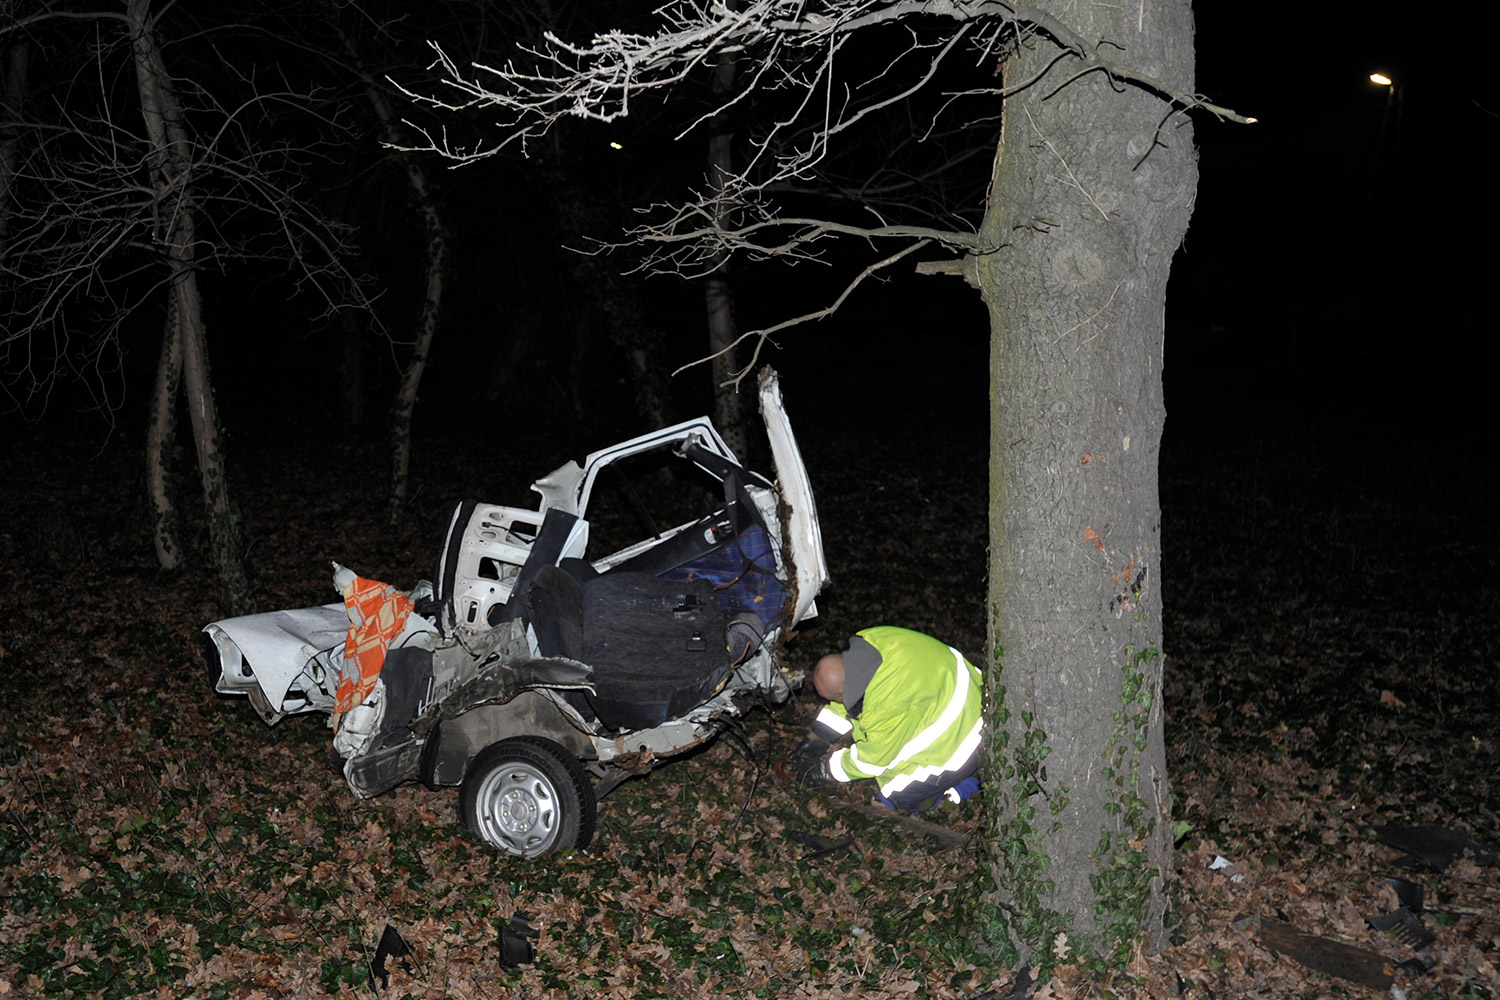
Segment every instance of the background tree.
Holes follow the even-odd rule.
[[[714,393],[714,421],[733,450],[745,461],[749,457],[748,394],[739,393],[736,326],[729,254],[720,252],[704,280],[710,371]],[[734,172],[734,124],[736,113],[731,99],[735,91],[737,62],[734,51],[722,50],[716,54],[709,85],[710,98],[715,102],[715,111],[708,123],[707,183],[710,193],[729,184]],[[717,201],[721,214],[714,222],[721,228],[729,224],[728,203]],[[726,5],[731,11],[737,9],[737,0],[727,0]]]
[[[1164,301],[1169,264],[1186,228],[1197,181],[1189,109],[1246,120],[1202,101],[1193,91],[1192,19],[1188,0],[1153,0],[1129,9],[1045,3],[1027,7],[990,0],[827,0],[814,4],[761,0],[741,5],[678,3],[663,8],[654,31],[606,32],[578,45],[553,37],[524,58],[481,68],[446,60],[450,91],[425,98],[453,110],[485,108],[503,129],[495,144],[461,147],[428,132],[427,146],[458,160],[478,159],[530,140],[568,115],[614,122],[726,57],[735,58],[744,87],[693,123],[699,127],[756,93],[767,106],[742,167],[721,183],[663,207],[626,238],[646,247],[654,270],[678,274],[708,273],[728,254],[844,264],[844,289],[826,305],[740,335],[755,346],[774,332],[828,314],[873,276],[919,260],[926,272],[962,274],[988,309],[991,347],[991,638],[986,769],[994,887],[982,912],[985,935],[1004,952],[1050,965],[1069,954],[1119,964],[1138,941],[1161,945],[1172,846],[1161,709],[1158,453],[1165,415],[1161,389]],[[990,154],[984,195],[940,219],[925,204],[880,198],[886,152],[902,144],[883,131],[904,111],[911,141],[962,134]],[[835,185],[825,169],[858,157],[872,164],[867,185]],[[869,388],[901,406],[900,358],[890,358],[886,380]],[[839,196],[815,212],[804,210],[820,179]],[[856,250],[834,249],[838,237],[851,237]]]
[[[393,527],[400,524],[408,499],[414,413],[418,394],[440,325],[448,268],[450,233],[443,216],[440,193],[422,159],[398,151],[394,157],[406,181],[412,206],[421,221],[423,276],[420,305],[408,357],[403,367],[390,413],[391,477],[386,519]],[[337,40],[336,56],[320,46],[310,46],[344,74],[358,80],[382,141],[388,147],[399,137],[401,125],[392,97],[400,97],[389,84],[384,72],[371,68],[371,62],[388,52],[392,20],[372,22],[368,11],[334,5],[315,10],[314,28],[327,28]]]
[[[660,426],[668,407],[653,349],[660,335],[646,317],[635,281],[598,255],[555,247],[539,249],[509,237],[461,244],[448,215],[507,233],[544,229],[569,248],[589,248],[587,237],[613,224],[620,207],[601,182],[622,159],[595,129],[558,130],[536,158],[498,157],[470,171],[446,171],[434,159],[392,148],[414,110],[391,81],[432,81],[420,64],[429,54],[424,39],[441,39],[444,48],[477,60],[508,45],[540,41],[547,31],[575,30],[580,19],[609,15],[611,5],[545,2],[498,5],[469,0],[445,0],[414,11],[398,3],[311,4],[287,10],[287,23],[276,32],[327,69],[326,78],[345,88],[360,154],[349,159],[335,188],[339,215],[360,227],[370,262],[397,291],[381,303],[398,368],[390,417],[391,485],[387,514],[392,525],[399,522],[408,502],[418,397],[431,365],[441,369],[447,357],[462,356],[458,381],[439,383],[441,418],[526,412],[538,391],[538,369],[567,373],[554,388],[568,398],[579,421],[595,409],[619,412],[584,383],[598,380],[589,368],[612,363],[611,381],[627,383],[647,425]],[[453,314],[464,315],[464,322],[438,333]],[[472,135],[478,122],[459,122],[459,131]],[[489,323],[474,323],[479,309],[492,313]]]
[[[126,341],[139,335],[144,314],[166,315],[147,439],[148,479],[158,563],[176,569],[182,550],[167,472],[179,386],[190,416],[210,546],[226,606],[241,611],[251,604],[212,386],[201,274],[244,267],[261,281],[267,264],[304,288],[322,311],[369,306],[359,283],[345,265],[348,232],[310,208],[298,188],[332,126],[314,90],[277,72],[261,74],[242,34],[236,60],[225,59],[217,46],[246,27],[244,20],[194,22],[180,7],[130,0],[114,10],[77,5],[39,5],[0,27],[0,40],[14,52],[29,37],[45,37],[48,58],[31,60],[30,82],[45,81],[47,101],[29,101],[37,116],[11,121],[6,134],[9,192],[5,253],[0,272],[6,385],[17,407],[39,409],[62,377],[77,376],[102,411],[114,412],[127,390]],[[173,38],[190,35],[194,44],[173,48]]]

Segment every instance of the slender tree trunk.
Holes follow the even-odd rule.
[[[211,383],[206,332],[202,319],[202,303],[194,271],[184,268],[177,272],[174,293],[177,303],[183,360],[183,382],[194,439],[207,518],[209,543],[222,590],[221,599],[233,615],[245,614],[254,610],[251,587],[239,555],[240,537],[239,517],[230,500],[226,466]]]
[[[1008,98],[983,234],[998,251],[978,259],[978,276],[991,319],[990,584],[992,662],[986,678],[991,733],[985,777],[994,807],[987,818],[996,888],[986,912],[990,940],[1046,967],[1058,960],[1060,933],[1072,954],[1121,965],[1139,939],[1160,947],[1172,850],[1162,719],[1161,562],[1158,461],[1165,416],[1162,387],[1164,302],[1170,261],[1186,230],[1197,182],[1190,124],[1155,97],[1092,72],[1065,85],[1034,86]],[[1194,88],[1190,0],[1147,0],[1144,6],[1080,6],[1044,0],[1039,8],[1069,22],[1081,37],[1107,44],[1120,59],[1189,92]],[[1028,79],[1059,54],[1055,46],[1039,35],[1018,44],[1004,68],[1007,84]]]
[[[659,362],[663,335],[645,317],[636,280],[624,278],[606,255],[569,254],[566,280],[580,292],[560,313],[574,330],[573,348],[568,355],[568,384],[575,420],[581,423],[591,418],[590,406],[598,400],[584,389],[591,353],[602,339],[618,350],[627,372],[636,408],[646,428],[659,428],[672,422],[669,381]],[[548,197],[556,207],[558,233],[564,246],[575,246],[608,225],[594,198],[581,187],[577,174],[564,166],[545,172]],[[515,365],[531,348],[518,342],[510,350],[511,357],[495,366],[498,373],[502,364]],[[535,326],[512,333],[520,337],[538,337]],[[560,147],[554,153],[559,160],[566,159]],[[618,414],[607,414],[607,418],[618,422]],[[498,397],[498,388],[490,390]]]
[[[408,495],[413,415],[421,382],[440,319],[447,245],[446,232],[419,166],[408,165],[408,175],[416,187],[424,223],[427,257],[425,293],[414,348],[397,393],[392,420],[392,484],[387,517],[392,525],[400,524]],[[419,188],[418,177],[424,182]]]
[[[11,44],[4,48],[0,70],[0,260],[4,260],[12,201],[12,189],[19,138],[19,129],[7,123],[18,121],[22,112],[26,91],[29,62],[29,45],[25,40]]]
[[[126,5],[142,113],[151,145],[148,159],[159,204],[157,239],[167,259],[181,348],[183,378],[203,493],[211,554],[220,583],[222,603],[235,615],[252,610],[250,584],[239,555],[238,522],[229,496],[226,467],[210,378],[206,335],[195,269],[195,222],[189,142],[172,80],[165,67],[151,21],[149,0],[127,0]]]
[[[733,312],[733,293],[728,277],[728,264],[726,260],[705,282],[705,295],[709,335],[709,349],[713,357],[710,365],[714,396],[713,419],[726,442],[742,461],[748,461],[749,440],[746,423],[746,400],[749,394],[739,392],[737,385],[731,384],[739,368],[738,355],[733,346],[736,330]]]
[[[183,566],[180,523],[174,494],[170,459],[175,437],[177,396],[182,376],[182,340],[177,315],[175,294],[169,294],[169,304],[146,438],[146,455],[148,494],[152,512],[153,540],[159,567],[165,571],[175,571]]]
[[[429,178],[420,160],[410,153],[401,153],[400,158],[422,219],[426,257],[424,294],[412,353],[405,369],[394,401],[391,425],[391,489],[387,512],[389,523],[400,524],[408,498],[413,416],[421,383],[440,321],[445,280],[448,237]],[[365,76],[366,92],[388,143],[395,144],[399,139],[399,121],[385,94],[373,79]],[[341,32],[341,39],[349,57],[357,62],[358,53],[351,37]]]
[[[727,443],[743,461],[749,461],[748,406],[749,393],[739,393],[737,384],[731,384],[740,366],[734,344],[737,335],[728,255],[720,254],[715,271],[705,280],[705,299],[711,360],[710,371],[714,396],[714,421]],[[708,180],[711,193],[720,194],[733,169],[733,120],[729,112],[721,111],[709,122]],[[737,65],[733,53],[720,52],[711,81],[710,90],[715,100],[720,101],[734,90]],[[715,224],[722,227],[729,223],[722,202],[716,202]],[[726,0],[729,10],[737,9],[737,0]]]

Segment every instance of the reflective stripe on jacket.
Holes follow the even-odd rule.
[[[816,724],[853,737],[855,746],[835,752],[829,759],[829,773],[840,782],[873,777],[887,796],[919,781],[959,767],[977,750],[982,732],[982,678],[980,672],[955,650],[940,641],[910,630],[882,625],[857,633],[881,653],[881,662],[864,693],[859,713],[851,719],[844,704],[830,703],[819,716]]]

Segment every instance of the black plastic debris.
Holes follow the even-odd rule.
[[[1399,963],[1396,967],[1397,973],[1410,979],[1420,978],[1432,970],[1437,962],[1425,962],[1421,959],[1415,957]]]
[[[397,958],[403,971],[410,973],[411,968],[405,957],[412,955],[412,949],[408,943],[392,925],[386,924],[370,965],[368,984],[371,991],[376,992],[387,987],[389,983],[389,974],[386,965],[387,958]],[[378,976],[379,987],[375,984]]]
[[[1433,943],[1435,938],[1412,912],[1403,906],[1381,917],[1366,919],[1369,926],[1416,950],[1424,948]]]
[[[800,859],[805,864],[848,849],[852,844],[852,838],[847,834],[832,838],[800,831],[789,831],[788,835],[793,841],[812,849]]]
[[[532,939],[538,938],[539,932],[530,926],[530,917],[522,913],[516,913],[507,925],[501,927],[499,936],[501,965],[505,968],[515,968],[532,963],[535,957],[535,947]]]
[[[1023,965],[1015,974],[1010,990],[1005,995],[1005,1000],[1028,1000],[1033,994],[1035,985],[1028,965]]]
[[[1423,911],[1424,903],[1424,889],[1423,885],[1395,876],[1385,877],[1385,884],[1391,887],[1395,892],[1400,904],[1415,914],[1419,914]]]
[[[1477,864],[1491,866],[1500,863],[1500,852],[1493,847],[1473,839],[1462,833],[1438,827],[1425,826],[1409,827],[1395,824],[1374,826],[1373,831],[1381,841],[1426,863],[1438,870],[1442,870],[1469,851]],[[1401,865],[1401,858],[1394,864]]]

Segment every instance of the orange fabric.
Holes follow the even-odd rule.
[[[410,598],[390,585],[357,577],[344,594],[346,610],[351,623],[344,650],[344,661],[336,694],[335,719],[363,702],[374,688],[383,665],[389,644],[403,629],[414,604]]]

